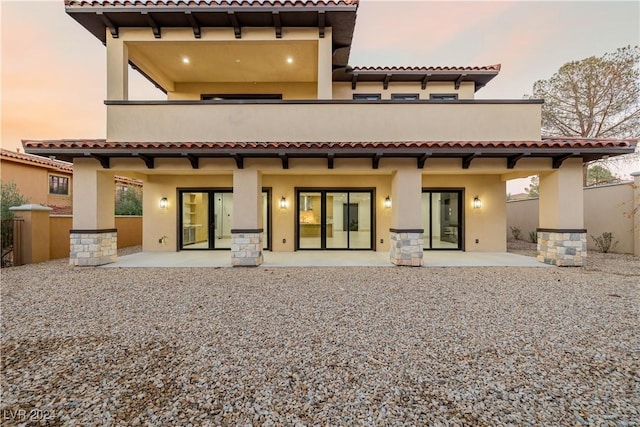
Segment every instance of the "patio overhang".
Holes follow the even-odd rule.
[[[563,138],[544,138],[538,141],[420,141],[398,142],[116,142],[101,140],[22,140],[25,152],[71,162],[77,158],[96,158],[103,168],[110,168],[112,158],[140,158],[148,169],[154,169],[156,159],[169,158],[185,158],[193,169],[198,169],[200,158],[229,158],[234,160],[238,169],[244,168],[244,160],[250,158],[272,158],[280,161],[283,169],[288,169],[290,159],[305,158],[321,158],[327,160],[327,168],[332,170],[336,158],[359,158],[370,159],[372,169],[377,169],[382,158],[415,158],[417,168],[423,168],[428,158],[457,158],[461,160],[461,168],[470,169],[474,160],[480,158],[505,158],[506,168],[513,169],[522,158],[551,158],[553,168],[559,168],[567,158],[580,158],[585,162],[634,152],[638,140]]]
[[[277,0],[266,2],[252,0],[184,1],[162,0],[132,1],[110,0],[95,1],[75,0],[65,0],[65,12],[105,44],[107,29],[113,38],[118,38],[120,30],[124,28],[149,28],[155,38],[162,39],[164,28],[192,28],[194,39],[201,39],[203,28],[231,28],[236,39],[241,39],[243,35],[243,28],[273,28],[275,38],[282,38],[282,28],[317,28],[319,38],[324,38],[326,28],[332,28],[333,56],[333,68],[346,67],[354,31],[358,0],[326,0],[310,2],[301,1]]]

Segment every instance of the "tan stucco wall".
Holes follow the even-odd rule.
[[[429,82],[423,91],[421,82],[390,82],[387,89],[385,90],[382,82],[358,82],[354,91],[350,82],[333,82],[333,99],[352,99],[354,94],[381,94],[381,99],[391,99],[391,94],[419,94],[421,100],[428,100],[431,94],[457,94],[459,99],[474,99],[474,91],[475,87],[473,82],[462,82],[457,90],[453,82]]]
[[[506,252],[506,223],[507,223],[505,206],[506,196],[506,183],[496,175],[474,175],[464,176],[424,175],[422,181],[423,189],[464,189],[464,215],[463,220],[465,232],[464,242],[466,251],[473,252]],[[473,209],[473,199],[477,196],[483,204],[480,209]],[[474,243],[477,238],[479,243]]]
[[[1,178],[3,183],[7,183],[11,181],[15,182],[21,194],[29,200],[29,203],[50,206],[59,206],[64,207],[72,205],[72,175],[68,173],[57,171],[50,171],[46,168],[11,161],[3,159],[0,169]],[[69,178],[69,195],[53,195],[49,194],[49,175],[56,175]]]
[[[168,92],[168,100],[200,100],[202,94],[282,94],[283,100],[308,99],[315,99],[317,95],[317,85],[315,82],[307,83],[297,83],[292,83],[175,83],[175,92]]]
[[[430,140],[540,140],[540,104],[431,104],[427,103],[385,104],[241,104],[171,105],[107,105],[107,140],[114,141],[266,141],[421,141],[428,135]]]
[[[582,184],[583,180],[583,164],[581,158],[573,159],[566,160],[558,169],[539,174],[540,181],[539,188],[540,199],[539,204],[540,227],[556,229],[582,229],[584,225],[583,200]]]
[[[74,178],[73,203],[75,213],[81,213],[74,216],[73,229],[109,229],[114,228],[115,190],[114,171],[102,169],[98,160],[81,158],[74,161]]]
[[[640,242],[634,243],[634,227],[632,215],[633,207],[633,188],[630,182],[621,184],[585,188],[583,192],[584,202],[584,224],[588,234],[587,243],[589,250],[598,250],[591,236],[599,236],[604,232],[612,232],[619,242],[613,252],[622,253],[633,253],[635,245],[640,247]],[[507,202],[508,227],[516,226],[521,228],[523,239],[528,240],[529,231],[535,231],[538,226],[538,212],[539,202],[537,198],[530,200]]]

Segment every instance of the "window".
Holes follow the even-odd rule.
[[[403,101],[414,101],[419,100],[419,94],[392,94],[391,97],[392,100]]]
[[[53,175],[49,175],[49,194],[68,195],[69,193],[69,178],[67,177]]]
[[[381,94],[353,94],[353,100],[368,101],[376,101],[381,100]]]
[[[450,101],[454,101],[458,99],[458,95],[456,94],[431,94],[430,96],[430,100],[437,100]]]

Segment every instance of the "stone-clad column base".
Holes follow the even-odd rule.
[[[390,229],[390,262],[399,266],[414,266],[418,267],[422,265],[423,254],[424,234],[422,229],[413,229],[409,230],[397,229]]]
[[[230,231],[232,236],[231,247],[232,266],[260,266],[263,262],[263,229],[247,230],[242,230],[234,229]]]
[[[557,266],[582,266],[586,265],[587,257],[587,233],[586,229],[555,229],[537,228],[537,235],[538,239],[537,248],[538,254],[537,261]]]
[[[97,266],[115,262],[117,258],[117,229],[87,230],[71,230],[70,232],[70,251],[69,264],[73,266]]]

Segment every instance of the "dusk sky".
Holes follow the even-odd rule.
[[[350,65],[439,65],[456,66],[502,64],[501,73],[475,96],[485,99],[518,99],[531,92],[534,81],[548,78],[566,62],[615,51],[619,47],[640,44],[640,2],[634,1],[527,1],[455,1],[439,2],[431,1],[361,0],[350,59]],[[49,1],[22,1],[0,0],[1,25],[2,117],[2,147],[15,150],[23,139],[105,138],[106,112],[103,102],[106,96],[106,47],[65,13],[63,0]],[[130,99],[163,99],[163,95],[135,72],[130,72]]]

